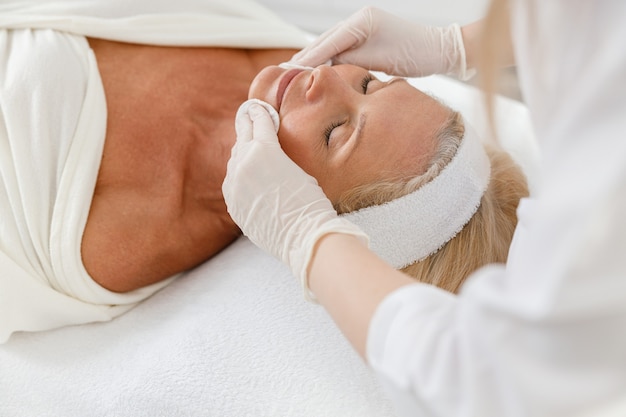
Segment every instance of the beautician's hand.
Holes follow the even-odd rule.
[[[471,75],[467,68],[465,52],[461,30],[458,24],[442,27],[426,26],[410,22],[373,7],[366,7],[326,32],[311,44],[295,55],[290,62],[300,65],[313,67],[332,60],[332,64],[345,63],[361,66],[371,70],[383,71],[389,74],[403,76],[423,76],[433,74],[444,74],[453,75],[461,79],[468,79]]]
[[[339,217],[314,178],[308,175],[287,156],[281,148],[277,138],[278,123],[274,123],[269,113],[273,113],[277,122],[277,114],[267,103],[253,104],[246,102],[241,107],[236,119],[237,140],[228,163],[226,177],[222,187],[229,214],[251,241],[289,265],[296,276],[301,280],[306,296],[310,296],[307,283],[307,270],[317,242],[323,235],[336,232],[354,234],[367,242],[367,238],[358,227]]]

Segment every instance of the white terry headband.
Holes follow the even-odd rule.
[[[400,269],[421,260],[435,253],[461,230],[476,212],[489,182],[490,172],[490,162],[479,137],[470,125],[465,121],[465,132],[456,154],[438,176],[412,193],[383,204],[364,208],[341,216],[360,227],[370,238],[370,249],[396,269]]]

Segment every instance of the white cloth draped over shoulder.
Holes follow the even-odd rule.
[[[253,1],[193,1],[189,0],[175,1],[31,1],[5,1],[0,6],[0,343],[5,342],[13,331],[36,331],[74,324],[108,320],[126,311],[167,284],[169,280],[125,294],[113,293],[99,286],[89,277],[81,261],[80,245],[89,210],[103,149],[106,125],[106,101],[95,58],[85,38],[90,36],[120,41],[161,45],[243,47],[303,47],[306,42],[305,34]],[[188,10],[178,14],[174,10]]]

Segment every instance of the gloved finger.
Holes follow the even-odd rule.
[[[294,55],[290,61],[306,66],[315,66],[320,65],[330,60],[335,64],[335,56],[339,55],[350,49],[357,47],[367,39],[372,18],[371,13],[368,9],[364,9],[351,16],[346,20],[340,22],[323,34],[310,45]]]
[[[222,186],[222,191],[231,215],[233,215],[230,209],[231,202],[235,201],[239,197],[249,195],[250,192],[254,193],[254,187],[251,183],[251,178],[254,179],[255,175],[250,176],[250,173],[257,170],[257,163],[260,159],[261,163],[263,158],[256,158],[254,153],[258,148],[253,141],[249,142],[237,142],[234,146],[231,152],[231,156],[227,164],[225,177]]]
[[[307,54],[302,56],[297,62],[302,65],[309,66],[317,66],[329,61],[336,63],[335,59],[337,55],[339,55],[359,44],[359,39],[353,35],[351,31],[341,28],[341,29],[331,34],[325,39],[323,43],[319,45],[315,48],[310,50]]]
[[[222,192],[228,207],[230,205],[229,202],[234,200],[234,196],[237,190],[236,185],[238,183],[236,179],[238,175],[238,155],[234,147],[232,153],[227,165],[226,174],[224,180],[222,184]]]
[[[248,141],[241,141],[237,140],[231,149],[231,153],[230,158],[228,163],[230,164],[230,161],[236,161],[241,158],[241,154],[245,152],[247,147],[246,145],[252,142]],[[251,125],[250,127],[250,131],[252,131]]]
[[[238,111],[235,120],[235,127],[237,138],[237,143],[242,142],[247,142],[252,140],[253,136],[253,127],[251,118],[250,118],[247,110],[245,111]]]
[[[280,125],[279,115],[276,110],[269,104],[258,99],[249,99],[240,105],[237,111],[235,119],[235,127],[237,135],[237,141],[251,141],[254,135],[252,123],[249,113],[249,109],[253,106],[257,105],[265,109],[273,125],[272,130],[277,133]]]
[[[292,58],[288,61],[303,66],[310,66],[314,67],[328,61],[332,57],[333,53],[327,53],[324,48],[327,38],[331,36],[343,27],[343,21],[338,23],[330,29],[323,33],[307,46],[292,56]]]
[[[275,125],[270,114],[265,107],[254,104],[248,109],[248,114],[252,122],[253,135],[253,140],[265,143],[278,143],[277,131],[275,129]]]

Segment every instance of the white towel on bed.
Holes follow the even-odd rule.
[[[12,332],[22,330],[35,331],[73,324],[108,320],[121,314],[169,283],[171,279],[125,294],[114,293],[99,286],[88,275],[81,261],[80,245],[90,206],[104,143],[106,123],[106,103],[95,57],[83,35],[140,43],[243,47],[298,47],[307,43],[304,33],[278,19],[275,15],[249,0],[227,1],[180,0],[176,2],[91,0],[35,1],[6,1],[0,5],[0,343],[5,342]]]
[[[47,332],[17,334],[0,347],[0,417],[14,417],[213,417],[393,417],[393,409],[371,371],[355,352],[321,307],[302,301],[301,289],[285,265],[242,238],[208,262],[186,275],[124,315],[110,322],[68,327]]]

